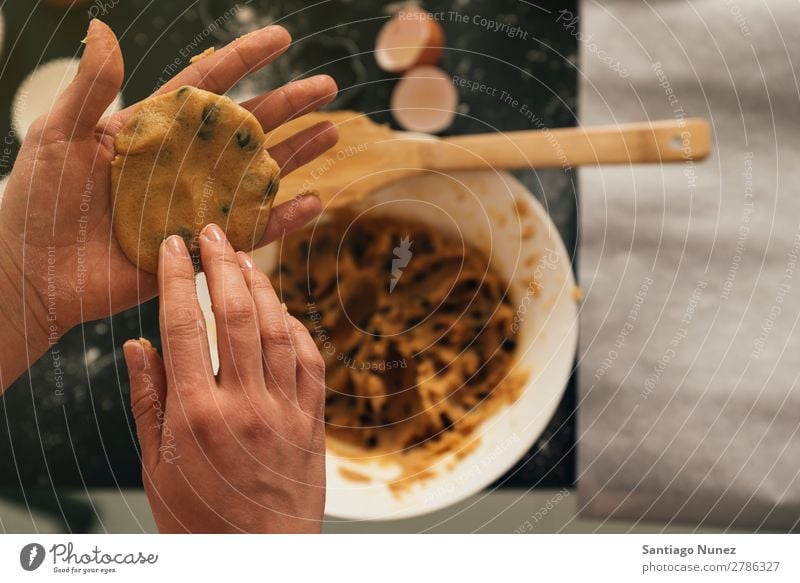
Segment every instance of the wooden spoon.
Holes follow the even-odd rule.
[[[515,131],[437,138],[429,135],[395,131],[371,121],[366,115],[351,111],[311,113],[282,126],[269,136],[268,148],[299,130],[323,120],[329,120],[339,127],[340,142],[330,151],[314,161],[298,169],[282,180],[278,198],[282,202],[308,190],[317,191],[325,203],[337,206],[363,196],[384,185],[409,175],[427,171],[445,172],[463,170],[546,168],[606,164],[632,164],[697,161],[709,155],[711,148],[711,134],[709,124],[704,119],[690,119],[634,123],[604,126]]]

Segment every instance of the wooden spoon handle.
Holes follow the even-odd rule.
[[[711,148],[711,134],[709,124],[703,119],[690,119],[622,124],[614,126],[602,126],[536,130],[459,136],[428,142],[423,146],[423,158],[428,168],[441,171],[491,168],[504,169],[567,167],[583,165],[698,161],[709,155]]]

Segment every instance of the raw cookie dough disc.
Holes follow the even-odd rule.
[[[182,236],[193,255],[198,251],[197,235],[206,224],[216,223],[224,230],[233,247],[238,250],[249,250],[261,240],[279,183],[279,167],[264,148],[266,138],[260,125],[252,114],[228,98],[191,87],[182,87],[176,91],[146,100],[118,134],[116,140],[117,155],[112,164],[113,225],[116,238],[125,253],[139,268],[152,273],[157,271],[159,247],[163,239],[174,233]]]

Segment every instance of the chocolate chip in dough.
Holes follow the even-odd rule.
[[[196,238],[190,229],[184,227],[180,227],[176,230],[175,234],[181,237],[184,241],[188,250],[190,250],[194,247],[196,247]]]
[[[241,148],[246,151],[254,151],[257,147],[257,145],[252,138],[252,135],[246,130],[239,130],[236,134],[237,145]]]
[[[453,422],[449,416],[445,411],[439,414],[439,418],[443,431],[447,431],[451,429],[453,425]]]
[[[217,123],[219,116],[219,109],[217,105],[213,104],[205,105],[202,111],[201,123],[201,127],[198,133],[199,137],[204,140],[209,140],[213,135],[213,126]]]
[[[276,178],[270,181],[265,192],[265,199],[268,200],[274,197],[278,190],[279,186],[279,180],[280,179]]]

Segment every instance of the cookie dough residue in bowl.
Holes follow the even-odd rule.
[[[493,271],[482,253],[423,224],[386,217],[361,216],[339,213],[326,222],[286,238],[281,249],[280,264],[271,279],[290,312],[306,324],[326,360],[326,420],[329,446],[350,458],[376,459],[401,465],[402,474],[391,486],[396,492],[433,474],[433,465],[447,455],[458,461],[478,445],[473,431],[497,410],[516,399],[528,375],[515,367],[514,310],[507,295],[507,284]]]

